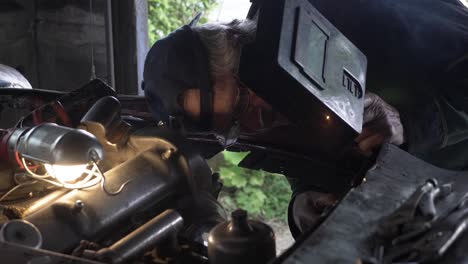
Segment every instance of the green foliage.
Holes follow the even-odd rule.
[[[165,36],[174,30],[190,22],[193,17],[200,12],[204,12],[205,15],[202,18],[200,22],[205,23],[207,18],[207,13],[217,5],[218,0],[148,0],[149,18],[149,22],[148,20],[150,43],[152,45],[156,41],[162,37]]]
[[[268,173],[263,171],[250,170],[238,167],[237,164],[249,153],[227,152],[223,152],[224,160],[219,166],[219,171],[225,187],[219,198],[229,212],[237,208],[242,208],[248,211],[250,215],[267,220],[273,219],[285,222],[287,218],[287,209],[291,194],[290,186],[285,177],[281,175]]]

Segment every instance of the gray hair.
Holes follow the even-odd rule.
[[[255,40],[256,26],[255,21],[247,20],[233,20],[232,22],[226,23],[210,23],[198,26],[192,29],[197,32],[202,42],[207,49],[211,70],[211,74],[214,79],[223,77],[229,74],[236,74],[238,71],[240,60],[241,47]]]

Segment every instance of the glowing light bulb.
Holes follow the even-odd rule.
[[[326,115],[325,118],[327,121],[331,120],[331,116],[330,115]]]
[[[82,176],[85,171],[87,167],[87,164],[73,165],[55,165],[45,164],[45,167],[48,173],[49,174],[53,177],[62,182],[70,183],[75,181]]]

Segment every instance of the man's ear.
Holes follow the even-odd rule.
[[[230,29],[228,28],[227,30],[231,39],[232,39],[237,47],[241,47],[245,45],[246,44],[253,42],[255,39],[255,37],[254,37],[249,34],[245,34],[241,33],[236,30]]]

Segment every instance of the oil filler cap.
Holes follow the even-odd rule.
[[[36,248],[40,248],[42,244],[42,236],[40,232],[34,225],[27,221],[18,219],[16,220],[11,220],[7,222],[1,227],[0,232],[0,241],[18,244],[29,247]]]
[[[212,229],[208,238],[208,258],[210,264],[236,264],[240,263],[245,264],[255,263],[260,264],[267,263],[276,257],[275,245],[275,238],[274,233],[271,227],[259,221],[249,220],[246,211],[238,209],[232,213],[232,217],[231,221],[224,222],[219,224]]]

